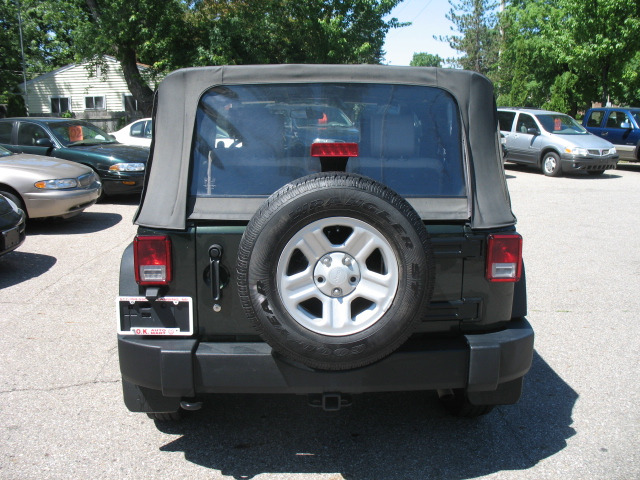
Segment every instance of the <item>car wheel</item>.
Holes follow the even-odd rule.
[[[477,405],[471,404],[464,390],[462,389],[455,389],[448,394],[440,397],[441,404],[444,406],[447,411],[453,415],[460,417],[473,418],[490,413],[494,407],[493,405]]]
[[[419,216],[404,199],[388,188],[368,178],[357,175],[333,172],[307,176],[290,183],[272,195],[252,218],[241,240],[237,268],[239,293],[245,311],[265,341],[280,355],[313,368],[332,370],[352,369],[372,363],[390,354],[410,336],[416,323],[420,322],[433,290],[434,275],[433,256],[429,236]]]
[[[16,194],[10,191],[4,190],[0,190],[0,194],[1,194],[12,201],[12,202],[16,204],[16,206],[22,210],[27,214],[27,211],[23,202],[19,195]]]
[[[561,165],[560,158],[558,154],[554,152],[548,152],[544,154],[542,161],[542,172],[547,176],[555,177],[560,175],[561,171]]]

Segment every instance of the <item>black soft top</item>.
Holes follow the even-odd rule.
[[[187,220],[193,212],[193,204],[189,198],[189,182],[191,150],[198,103],[204,93],[213,86],[281,83],[374,83],[438,87],[450,93],[457,102],[460,112],[469,189],[467,205],[462,213],[456,199],[452,199],[452,210],[458,211],[454,219],[470,221],[472,228],[483,229],[506,227],[515,224],[501,159],[497,117],[492,84],[487,78],[477,73],[460,70],[417,67],[397,67],[374,65],[252,65],[193,68],[178,70],[167,76],[159,87],[155,104],[153,140],[141,203],[134,222],[144,227],[181,230],[185,229]],[[417,204],[426,204],[430,199],[421,199]],[[424,219],[430,219],[417,208]]]

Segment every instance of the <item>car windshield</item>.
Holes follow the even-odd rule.
[[[0,157],[3,157],[12,155],[14,153],[1,146],[0,147]]]
[[[561,114],[542,114],[537,116],[538,119],[543,128],[548,132],[553,134],[568,135],[589,135],[586,129],[570,116]]]
[[[282,186],[301,176],[326,170],[341,170],[364,175],[387,185],[405,197],[464,197],[466,193],[459,110],[454,98],[442,89],[429,87],[381,84],[351,84],[323,83],[319,84],[279,84],[214,87],[203,95],[198,108],[192,155],[192,174],[191,195],[201,197],[268,196]],[[311,146],[318,143],[356,143],[359,154],[338,159],[311,155]]]
[[[76,122],[66,122],[62,123],[49,124],[51,130],[58,140],[65,146],[102,144],[107,143],[115,143],[115,140],[107,133],[97,127],[89,124]]]

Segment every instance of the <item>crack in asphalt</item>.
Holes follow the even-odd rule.
[[[74,388],[94,385],[107,384],[113,384],[120,383],[120,379],[115,380],[97,380],[78,383],[77,384],[65,385],[47,388],[19,388],[7,390],[0,390],[0,394],[20,393],[25,392],[40,392],[45,393],[59,391]]]

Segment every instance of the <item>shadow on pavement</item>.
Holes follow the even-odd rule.
[[[498,407],[491,414],[474,420],[454,418],[443,412],[433,392],[373,394],[356,397],[352,407],[336,412],[326,412],[306,406],[306,397],[271,395],[244,396],[238,395],[221,395],[208,399],[204,409],[177,423],[155,422],[160,431],[182,437],[160,448],[166,452],[183,452],[187,460],[238,479],[251,478],[264,473],[302,473],[315,474],[338,473],[348,480],[426,478],[466,479],[501,471],[527,469],[565,448],[568,439],[575,434],[572,426],[572,412],[578,394],[562,380],[536,352],[531,370],[526,378],[524,395],[518,405]]]
[[[67,235],[93,233],[105,230],[119,223],[123,218],[120,214],[85,211],[79,215],[65,220],[57,219],[29,220],[26,229],[27,235]]]
[[[21,251],[14,251],[0,257],[0,289],[13,286],[39,276],[45,273],[55,265],[58,260],[54,257],[40,254],[20,252]]]
[[[596,175],[592,175],[584,171],[564,172],[558,177],[551,177],[548,179],[552,182],[554,178],[568,178],[580,180],[596,180],[620,178],[620,175],[616,175],[614,170],[606,170],[604,173]],[[516,172],[536,174],[541,176],[545,176],[536,166],[529,166],[518,164],[508,163],[504,165],[507,179],[516,177],[508,174],[509,171]],[[617,169],[621,169],[619,164]]]
[[[619,170],[630,171],[634,171],[640,173],[640,162],[628,163],[624,162],[626,163],[618,163],[617,168]]]
[[[130,205],[139,205],[141,197],[139,193],[136,194],[122,195],[105,197],[99,200],[99,203],[104,204]]]

